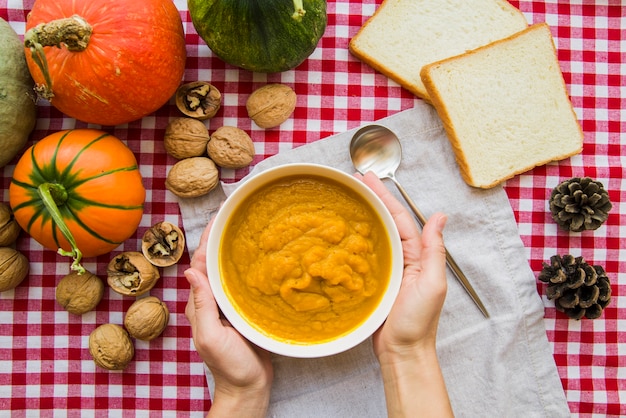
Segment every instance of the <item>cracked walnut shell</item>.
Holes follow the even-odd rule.
[[[186,198],[196,197],[204,195],[216,187],[219,181],[219,172],[215,164],[210,158],[204,157],[192,157],[181,160],[172,167],[168,173],[165,184],[166,188],[179,197]]]
[[[134,355],[134,347],[127,332],[119,325],[107,323],[100,326],[93,330],[89,337],[89,351],[96,365],[107,370],[121,370],[125,369],[132,359]]]
[[[216,87],[207,82],[201,81],[195,81],[183,85],[178,88],[175,97],[176,105],[181,112],[190,117],[200,120],[205,120],[215,116],[221,106],[221,93]]]
[[[297,97],[295,92],[289,86],[282,84],[269,84],[255,90],[249,97],[246,103],[246,108],[249,116],[260,128],[272,128],[278,126],[287,120],[295,110]]]
[[[173,157],[180,160],[186,158],[205,155],[207,144],[210,138],[209,132],[203,122],[195,119],[181,117],[183,118],[177,118],[171,121],[166,128],[163,142],[166,152]]]
[[[168,267],[178,262],[184,252],[185,244],[185,238],[183,232],[175,225],[169,222],[163,221],[154,225],[145,232],[142,239],[142,253],[150,262],[158,267]]]
[[[107,269],[107,281],[110,287],[117,293],[128,296],[139,296],[147,292],[152,289],[160,277],[158,269],[146,259],[142,253],[133,251],[120,253],[109,262]]]
[[[135,301],[128,309],[124,319],[124,326],[131,336],[139,340],[149,341],[161,335],[168,324],[169,320],[169,311],[166,305],[158,298],[153,296],[149,296]]]
[[[248,134],[240,128],[229,126],[222,126],[212,134],[207,146],[207,152],[209,157],[220,167],[232,169],[244,168],[252,162],[255,154],[254,143]]]
[[[25,255],[15,249],[8,247],[0,247],[0,292],[2,292],[13,289],[19,285],[26,277],[29,271],[29,262]]]
[[[73,271],[61,279],[57,285],[56,290],[56,300],[64,309],[73,314],[77,315],[81,315],[94,309],[102,299],[104,292],[104,285],[101,279],[94,274],[88,271],[81,274],[75,271]]]

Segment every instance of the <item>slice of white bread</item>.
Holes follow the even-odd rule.
[[[490,188],[518,174],[549,162],[564,159],[580,152],[583,144],[583,134],[566,89],[549,26],[540,22],[515,35],[469,52],[425,66],[420,74],[439,116],[442,120],[462,175],[469,185],[481,188]]]
[[[454,56],[509,36],[526,28],[528,24],[523,14],[506,0],[385,0],[349,42],[349,50],[354,56],[399,84],[417,96],[429,101],[428,94],[420,78],[420,70],[425,65],[449,57]]]

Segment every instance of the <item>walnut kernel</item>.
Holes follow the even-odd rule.
[[[176,163],[170,170],[167,176],[165,184],[166,188],[176,195],[183,198],[198,197],[206,194],[218,185],[219,177],[219,172],[214,162],[210,159],[206,157],[190,157],[182,160]]]
[[[134,355],[134,347],[127,332],[119,325],[107,323],[100,326],[93,330],[89,337],[89,351],[96,365],[107,370],[121,370],[125,369],[132,359]]]
[[[161,335],[168,324],[169,320],[169,311],[166,305],[158,298],[153,296],[149,296],[135,301],[127,310],[124,320],[124,326],[131,336],[139,340],[149,341]]]
[[[145,258],[141,252],[129,251],[120,254],[113,258],[109,263],[107,269],[107,281],[110,287],[119,294],[130,296],[139,296],[147,292],[152,289],[160,277],[158,269]]]
[[[13,289],[19,285],[26,277],[29,271],[29,262],[25,255],[15,249],[8,247],[0,247],[0,292],[2,292]]]
[[[297,96],[290,86],[282,84],[268,84],[254,91],[249,97],[246,103],[246,108],[249,116],[260,128],[272,128],[278,126],[288,119],[295,109]]]
[[[184,252],[185,244],[185,238],[181,229],[169,222],[163,221],[154,225],[145,232],[142,239],[142,251],[144,255],[150,262],[158,267],[165,267],[170,266],[178,262]]]
[[[64,309],[73,314],[77,315],[81,315],[94,309],[102,299],[104,291],[104,285],[101,279],[94,274],[88,271],[82,274],[73,271],[60,280],[56,288],[56,300]]]
[[[167,153],[175,158],[180,159],[204,155],[206,151],[206,147],[210,137],[208,130],[202,121],[190,118],[176,118],[169,123],[164,134],[164,146]]]
[[[175,101],[178,108],[185,115],[196,119],[203,120],[214,117],[220,108],[221,104],[221,93],[216,87],[207,82],[199,81],[183,84],[178,89],[175,96]]]
[[[254,144],[249,135],[244,131],[236,127],[228,126],[222,126],[215,131],[211,136],[207,148],[208,156],[219,166],[225,168],[236,169],[248,166],[253,160],[255,153]]]

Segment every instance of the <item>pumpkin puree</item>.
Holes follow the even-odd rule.
[[[391,270],[391,248],[387,232],[379,216],[369,203],[340,183],[316,176],[280,179],[264,186],[255,194],[248,198],[234,211],[222,236],[220,260],[221,279],[226,293],[236,308],[251,325],[266,335],[289,343],[306,344],[326,342],[347,333],[363,322],[376,307],[387,287]]]

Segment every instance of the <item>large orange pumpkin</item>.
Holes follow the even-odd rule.
[[[134,154],[117,138],[103,131],[92,129],[77,129],[57,132],[44,138],[28,149],[17,163],[9,189],[9,199],[15,218],[22,228],[45,247],[74,257],[73,269],[80,269],[80,258],[100,255],[112,251],[136,231],[143,213],[143,205],[146,193]]]
[[[117,125],[139,119],[158,109],[172,97],[181,81],[184,71],[186,56],[184,33],[179,12],[171,0],[36,0],[27,18],[25,39],[27,63],[40,95],[65,114],[85,122],[103,125]]]

